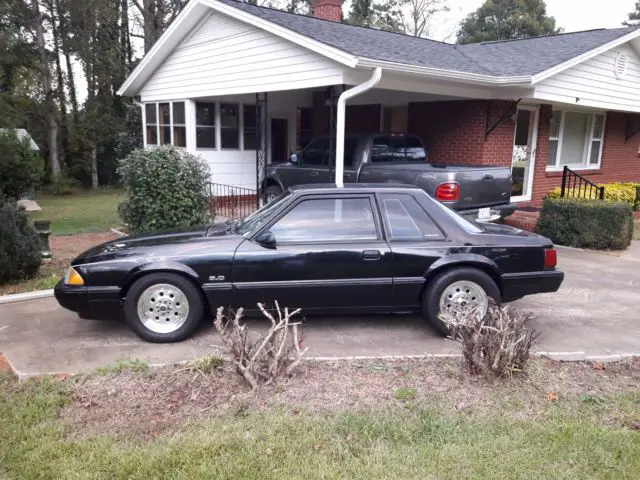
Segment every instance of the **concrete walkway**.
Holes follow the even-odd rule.
[[[640,353],[640,242],[635,242],[624,254],[606,254],[567,249],[558,250],[560,267],[566,272],[566,279],[559,293],[529,297],[515,303],[519,307],[536,313],[535,325],[543,334],[537,351],[562,353],[567,358],[581,359],[586,355],[599,356]],[[190,360],[216,351],[217,338],[210,325],[204,325],[192,339],[178,344],[156,345],[140,341],[124,323],[82,320],[59,307],[53,298],[0,305],[0,349],[19,373],[23,375],[58,372],[85,372],[123,358],[137,358],[154,364]],[[359,317],[309,318],[304,327],[305,344],[311,347],[309,355],[316,357],[335,357],[457,354],[459,350],[457,344],[437,337],[417,316],[376,316],[365,318]],[[256,328],[263,323],[256,321]]]

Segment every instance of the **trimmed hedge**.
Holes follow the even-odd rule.
[[[26,212],[13,201],[4,202],[0,199],[0,284],[31,277],[37,273],[42,260],[39,240],[35,229],[29,224]]]
[[[573,199],[546,199],[543,204],[537,229],[540,234],[549,238],[555,243],[562,245],[580,248],[603,249],[625,249],[630,245],[634,229],[632,209],[630,204],[621,202],[606,202],[595,200]]]
[[[620,183],[598,184],[599,187],[605,187],[605,196],[604,200],[610,202],[623,202],[631,204],[634,210],[640,210],[640,200],[637,196],[637,188],[640,188],[640,183],[627,182],[625,183]],[[593,188],[590,192],[588,187],[584,186],[581,188],[576,188],[575,193],[577,197],[585,198],[590,195],[593,200],[597,200],[597,194]],[[548,193],[547,198],[560,198],[562,188],[558,187]],[[573,194],[573,189],[568,189],[566,193],[569,196]]]
[[[208,190],[209,168],[205,161],[183,150],[170,147],[161,147],[135,150],[120,162],[118,172],[129,197],[119,207],[119,212],[122,219],[134,233],[150,232],[205,225],[209,220],[209,194]]]

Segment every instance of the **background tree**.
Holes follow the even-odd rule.
[[[624,25],[629,26],[636,26],[640,25],[640,1],[635,2],[635,9],[634,11],[629,13],[628,17],[629,17],[628,21],[623,22]]]
[[[484,41],[507,40],[559,33],[562,29],[556,28],[555,18],[547,15],[545,0],[486,0],[484,4],[477,10],[469,15],[461,23],[457,40],[459,44],[475,43]]]
[[[386,1],[364,0],[353,0],[347,21],[351,24],[375,28],[420,37],[427,36],[430,23],[435,15],[449,9],[447,0],[396,0]]]

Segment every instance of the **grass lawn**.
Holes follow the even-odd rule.
[[[340,387],[310,381],[299,399],[255,408],[242,400],[250,394],[237,395],[233,408],[192,409],[180,422],[170,417],[182,408],[216,394],[216,390],[208,390],[202,377],[183,370],[122,372],[56,382],[46,379],[32,380],[20,385],[5,376],[0,385],[0,423],[3,432],[0,444],[0,478],[96,478],[131,479],[167,478],[202,479],[360,478],[365,479],[521,479],[540,478],[637,480],[640,476],[640,433],[632,421],[640,420],[640,393],[636,369],[617,380],[619,388],[606,394],[563,390],[553,396],[534,388],[518,393],[510,383],[484,386],[482,397],[459,402],[463,391],[417,394],[431,378],[412,376],[413,363],[399,370],[390,367],[386,380],[403,375],[419,388],[394,390],[391,379],[386,388],[376,388],[382,403],[366,408],[354,400],[367,385],[367,378],[340,377],[341,366],[332,366],[332,374],[340,379]],[[322,390],[326,396],[346,392],[332,404],[312,405],[310,400]],[[287,395],[287,388],[297,389],[297,383],[263,392],[263,396]],[[603,386],[617,374],[586,372]],[[477,381],[467,379],[455,388],[478,391]],[[153,426],[166,420],[171,429],[153,434]],[[572,375],[564,368],[552,381],[565,381]],[[366,374],[379,380],[385,373],[377,367]],[[153,401],[147,402],[144,386],[154,389]],[[575,379],[577,388],[589,388],[582,377]],[[182,374],[188,383],[176,388]],[[336,404],[350,398],[345,407],[335,408]],[[148,435],[137,435],[141,426]]]
[[[30,213],[30,217],[34,220],[51,220],[53,235],[65,235],[83,232],[103,231],[121,225],[117,210],[119,204],[125,197],[124,191],[110,188],[84,191],[76,195],[68,196],[37,195],[36,200],[43,211]]]

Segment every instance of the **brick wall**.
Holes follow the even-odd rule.
[[[640,159],[637,152],[640,147],[640,132],[635,135],[625,143],[627,120],[625,113],[615,112],[607,112],[605,135],[601,165],[601,169],[594,171],[577,171],[584,177],[596,183],[622,182],[629,181],[640,182]],[[555,188],[561,186],[562,180],[562,172],[546,172],[546,165],[548,154],[549,119],[552,110],[550,105],[541,106],[535,172],[531,205],[539,208],[545,195]]]
[[[477,100],[472,101],[460,101],[413,103],[409,105],[408,124],[408,131],[420,136],[427,147],[432,162],[447,164],[455,163],[463,164],[511,165],[512,159],[514,124],[510,118],[503,119],[485,141],[485,136],[488,113],[490,126],[494,125],[510,107],[510,102]]]
[[[347,134],[353,134],[374,132],[378,132],[380,128],[381,108],[381,104],[372,104],[368,105],[355,105],[347,106],[345,122],[345,130]],[[330,128],[330,109],[325,103],[328,98],[328,92],[325,90],[313,91],[312,104],[312,132],[314,137],[329,134]],[[335,116],[337,107],[334,107],[334,114]]]

